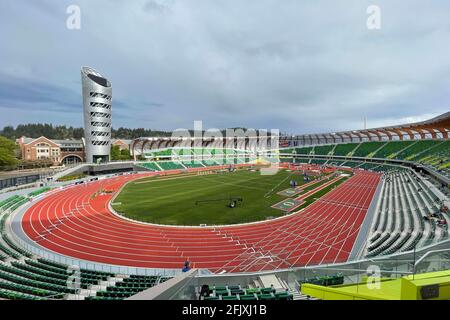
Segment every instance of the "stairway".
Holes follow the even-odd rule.
[[[73,167],[71,167],[57,173],[53,176],[53,180],[55,181],[64,176],[69,175],[75,172],[80,171],[81,171],[82,168],[89,166],[89,164],[87,164],[83,163],[85,164],[80,164]]]
[[[297,299],[295,296],[295,294],[293,300],[320,300],[320,299],[313,297],[303,294],[300,293]]]
[[[159,171],[166,171],[157,163],[159,162],[154,161],[155,165],[161,170]]]
[[[85,289],[81,289],[79,293],[77,294],[69,294],[66,296],[66,300],[86,300],[84,299],[88,296],[95,296],[97,291],[93,290]]]
[[[333,148],[332,149],[328,154],[328,155],[332,156],[330,155],[334,155],[335,150],[337,146],[337,144],[334,144]]]
[[[259,281],[262,285],[264,287],[268,288],[272,286],[276,289],[285,289],[276,275],[270,274],[268,275],[263,275],[259,276]]]

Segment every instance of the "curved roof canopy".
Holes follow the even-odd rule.
[[[305,145],[336,143],[349,142],[376,141],[396,140],[437,139],[439,138],[448,139],[450,130],[450,111],[429,120],[419,122],[400,125],[374,128],[361,130],[345,131],[329,133],[311,134],[292,136],[287,139],[294,140],[300,141],[300,144]]]

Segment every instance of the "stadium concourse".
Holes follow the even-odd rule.
[[[179,269],[187,259],[193,267],[208,269],[214,272],[237,272],[271,270],[290,267],[342,262],[347,261],[380,179],[380,174],[360,170],[356,170],[355,175],[302,211],[280,218],[257,223],[238,225],[210,227],[180,227],[145,224],[129,221],[121,218],[111,211],[109,203],[113,196],[127,182],[154,174],[150,173],[125,175],[91,182],[83,185],[75,185],[50,194],[30,207],[23,216],[22,227],[26,234],[39,245],[60,254],[88,261],[124,266],[166,269]],[[175,174],[180,172],[175,170],[165,174]]]

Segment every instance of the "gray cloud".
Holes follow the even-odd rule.
[[[421,120],[449,110],[450,88],[450,22],[447,17],[450,3],[444,0],[433,1],[433,6],[420,0],[402,1],[377,0],[382,10],[382,30],[369,32],[366,27],[366,9],[373,1],[358,0],[315,1],[273,0],[248,1],[232,0],[223,1],[195,0],[172,1],[152,0],[127,2],[117,0],[77,1],[82,13],[82,29],[74,32],[65,28],[66,8],[74,1],[58,0],[18,0],[0,3],[0,27],[3,44],[0,57],[0,113],[9,110],[9,115],[0,117],[0,126],[31,121],[47,116],[49,122],[82,125],[82,115],[73,116],[81,107],[79,67],[83,65],[92,66],[108,76],[113,84],[114,106],[113,125],[171,130],[180,127],[192,127],[193,120],[203,120],[206,127],[231,127],[276,128],[293,133],[319,132],[361,128],[365,115],[370,126],[391,125],[398,121]]]
[[[169,0],[148,0],[144,2],[143,7],[142,7],[145,12],[150,13],[167,13],[170,9],[173,4],[173,1]]]

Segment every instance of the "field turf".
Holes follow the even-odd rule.
[[[206,175],[188,175],[153,177],[137,180],[126,185],[114,201],[113,208],[119,213],[136,220],[161,224],[176,225],[195,225],[206,224],[211,225],[234,224],[264,220],[269,217],[277,217],[283,215],[283,211],[272,208],[270,206],[286,198],[275,193],[288,188],[291,178],[297,181],[299,185],[303,184],[303,177],[281,169],[276,175],[264,176],[259,173],[245,170],[241,170],[233,173],[222,173]],[[238,202],[238,206],[232,209],[228,207],[230,197],[243,198],[242,203]]]

